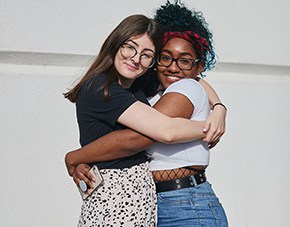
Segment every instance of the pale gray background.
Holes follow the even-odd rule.
[[[21,226],[30,226],[65,227],[76,226],[81,204],[81,199],[72,181],[67,175],[63,160],[64,155],[67,151],[78,147],[78,130],[75,117],[75,107],[61,96],[71,84],[84,73],[91,59],[97,52],[104,39],[122,18],[130,14],[140,13],[151,16],[155,8],[166,0],[146,0],[99,1],[87,0],[29,0],[23,1],[9,0],[0,0],[0,90],[1,102],[0,179],[1,183],[0,204],[0,226],[10,227]],[[231,227],[284,227],[289,225],[290,219],[288,210],[290,185],[289,148],[290,109],[289,104],[290,93],[289,28],[290,17],[288,0],[263,0],[251,1],[223,0],[219,1],[199,0],[183,0],[188,7],[202,10],[213,31],[219,63],[213,71],[207,74],[208,81],[216,88],[224,103],[228,106],[227,131],[218,147],[212,150],[211,166],[208,171],[208,176],[221,200],[226,210]]]

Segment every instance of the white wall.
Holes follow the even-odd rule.
[[[78,147],[78,130],[76,124],[74,112],[74,106],[63,98],[62,94],[72,82],[72,76],[80,69],[57,67],[0,65],[1,71],[0,75],[1,117],[0,125],[1,129],[0,153],[1,157],[0,174],[1,183],[0,204],[0,226],[13,227],[19,226],[38,227],[76,226],[80,202],[79,196],[66,172],[63,159],[65,151]]]
[[[73,1],[69,0],[28,0],[24,1],[14,0],[0,0],[1,27],[0,32],[0,50],[38,52],[84,54],[95,54],[103,40],[122,18],[130,14],[140,13],[152,15],[157,6],[167,0],[105,0],[88,0],[84,1],[78,0]],[[196,8],[202,10],[214,33],[217,52],[222,62],[251,63],[290,66],[289,56],[290,48],[287,41],[290,34],[290,16],[289,12],[290,1],[286,0],[242,0],[222,0],[218,1],[206,0],[183,0],[189,8]]]
[[[287,209],[290,199],[289,193],[290,187],[290,169],[289,164],[290,158],[289,149],[290,145],[289,136],[289,131],[290,123],[289,119],[290,109],[288,105],[290,97],[290,74],[284,75],[239,73],[235,72],[220,72],[213,73],[207,77],[219,92],[225,103],[227,103],[229,108],[227,120],[227,130],[226,134],[218,147],[212,150],[211,163],[209,171],[209,175],[214,187],[226,209],[230,222],[230,226],[239,227],[273,227],[271,226],[283,227],[288,226],[290,222],[290,218]]]
[[[66,0],[32,1],[0,0],[1,5],[0,10],[0,95],[1,99],[0,112],[1,137],[0,142],[0,179],[1,183],[0,204],[0,226],[10,227],[21,226],[66,227],[76,225],[80,210],[81,200],[77,190],[66,172],[63,160],[64,155],[67,151],[78,147],[78,133],[74,106],[63,98],[62,94],[86,69],[81,67],[86,61],[71,60],[82,58],[71,54],[94,54],[104,38],[122,17],[134,13],[150,13],[160,1],[131,1],[70,1]],[[208,171],[208,177],[226,209],[231,227],[259,227],[272,226],[283,227],[289,225],[288,204],[290,199],[289,134],[290,123],[289,118],[290,81],[289,48],[286,38],[290,31],[285,29],[290,17],[286,12],[288,1],[225,1],[207,1],[185,1],[189,4],[203,10],[214,31],[218,53],[223,64],[219,64],[213,72],[207,74],[207,78],[219,93],[223,101],[228,106],[227,131],[218,147],[212,150],[211,166]],[[275,25],[275,31],[269,34],[269,25]],[[36,52],[35,57],[18,52]],[[45,53],[67,53],[68,55],[45,55]],[[7,57],[11,51],[16,53]],[[265,65],[250,65],[260,63]]]
[[[0,76],[1,116],[1,155],[0,176],[1,182],[0,205],[0,226],[14,227],[19,226],[48,226],[75,226],[80,210],[81,200],[73,183],[66,173],[63,160],[65,152],[78,147],[78,130],[76,124],[74,105],[65,100],[61,95],[65,90],[83,70],[83,68],[15,65],[2,64]],[[228,107],[227,131],[218,147],[212,150],[211,166],[208,171],[208,176],[226,209],[231,226],[240,227],[261,227],[270,226],[285,227],[290,221],[288,210],[290,183],[290,155],[288,151],[290,146],[289,138],[290,92],[290,75],[265,75],[231,72],[226,72],[217,69],[208,75],[208,79],[217,90]]]

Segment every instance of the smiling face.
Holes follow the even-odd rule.
[[[192,69],[188,70],[181,70],[178,66],[176,61],[173,61],[171,65],[167,67],[158,65],[157,64],[158,78],[165,90],[171,84],[184,78],[196,78],[197,75],[199,75],[203,68],[203,63],[199,62],[193,65]],[[194,60],[197,59],[196,51],[192,47],[191,43],[182,38],[172,38],[164,45],[161,51],[161,55],[164,55],[173,58],[181,58]]]
[[[121,49],[123,47],[120,47],[115,57],[114,64],[115,68],[118,72],[118,76],[119,84],[126,88],[129,88],[136,78],[137,78],[143,75],[147,70],[147,68],[143,67],[140,63],[140,55],[145,56],[149,55],[154,57],[155,53],[155,47],[152,41],[148,35],[147,34],[143,34],[143,35],[131,37],[126,41],[126,45],[130,45],[125,48],[135,48],[137,52],[135,56],[131,57],[127,57],[122,54]]]

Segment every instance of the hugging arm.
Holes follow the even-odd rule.
[[[129,156],[137,153],[154,143],[154,140],[130,129],[125,129],[112,132],[85,146],[76,150],[67,153],[65,160],[69,174],[72,175],[77,165],[81,163],[88,163],[102,161],[106,161]],[[177,93],[168,93],[161,98],[155,105],[154,108],[170,117],[178,117],[189,118],[193,110],[191,102],[186,98],[184,96]],[[213,110],[206,123],[206,127],[208,128],[205,141],[209,142],[210,149],[215,146],[225,131],[225,122],[226,112],[224,108],[220,106],[215,106],[218,107]],[[212,87],[205,81],[201,78],[200,82],[208,94],[211,106],[215,103],[220,102],[220,99]]]
[[[213,148],[219,141],[221,137],[224,133],[226,128],[226,115],[227,111],[224,107],[220,105],[216,105],[211,113],[208,118],[205,124],[205,128],[207,129],[206,137],[203,140],[209,143],[209,148]],[[215,90],[203,79],[199,79],[200,84],[201,84],[206,91],[208,95],[211,108],[212,109],[213,109],[213,105],[217,103],[221,103],[221,101]]]
[[[114,131],[102,137],[83,147],[73,151],[67,153],[65,159],[66,164],[69,174],[72,176],[77,165],[84,163],[89,163],[102,161],[106,161],[129,156],[133,155],[151,145],[156,141],[148,137],[130,129],[125,129],[121,130]],[[193,111],[193,106],[189,100],[184,96],[180,94],[176,93],[168,93],[163,96],[154,106],[155,109],[166,115],[170,117],[175,117],[190,118]],[[200,130],[202,129],[203,123],[200,126]],[[83,171],[87,171],[87,169]]]
[[[204,125],[204,121],[194,121],[186,119],[179,117],[173,118],[168,116],[161,113],[155,109],[148,106],[141,102],[138,101],[134,103],[123,112],[118,119],[118,122],[128,127],[154,139],[160,142],[169,144],[174,143],[181,143],[203,138],[204,134],[202,130]]]

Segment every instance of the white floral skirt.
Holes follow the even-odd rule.
[[[104,179],[104,183],[89,197],[84,201],[81,209],[81,213],[78,226],[81,227],[101,227],[105,226],[116,227],[152,227],[156,226],[157,217],[156,204],[156,196],[155,185],[150,171],[148,162],[143,164],[134,166],[130,168],[120,169],[104,169],[100,171]]]

